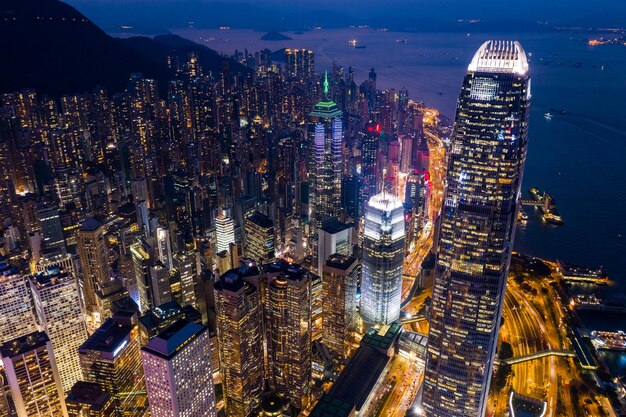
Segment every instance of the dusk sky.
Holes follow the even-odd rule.
[[[381,16],[391,19],[398,17],[405,19],[424,19],[433,18],[445,21],[454,21],[461,19],[479,18],[485,20],[501,20],[548,21],[559,24],[604,25],[620,24],[626,21],[626,2],[618,0],[598,0],[591,2],[587,0],[527,0],[523,2],[514,2],[499,0],[470,1],[466,0],[365,0],[355,1],[321,0],[312,1],[294,0],[241,0],[234,2],[217,2],[205,0],[67,0],[97,23],[106,26],[118,25],[123,20],[139,25],[162,26],[171,26],[193,19],[199,24],[218,15],[229,21],[238,21],[240,26],[254,26],[254,22],[262,24],[271,18],[290,19],[295,16],[302,20],[305,13],[319,14],[321,19],[330,19],[335,22],[363,19],[371,20]],[[209,13],[209,18],[204,19],[202,13]]]

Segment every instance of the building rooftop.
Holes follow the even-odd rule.
[[[381,211],[389,212],[395,209],[403,207],[402,202],[397,196],[392,194],[383,191],[383,192],[378,194],[371,197],[368,203],[368,206],[377,209]]]
[[[278,274],[290,280],[299,281],[306,278],[308,273],[308,270],[298,264],[290,263],[282,259],[279,259],[274,262],[263,265],[262,268],[265,273],[274,274]]]
[[[323,394],[309,415],[311,417],[348,417],[354,412],[354,406],[347,402],[333,397],[327,394]]]
[[[168,359],[172,357],[185,345],[191,340],[199,336],[202,332],[206,331],[206,327],[194,322],[182,319],[177,321],[147,343],[143,349],[158,356]]]
[[[86,217],[82,224],[81,225],[80,230],[83,231],[94,231],[98,229],[101,225],[99,221],[92,217]]]
[[[379,329],[373,327],[369,329],[362,339],[361,341],[361,345],[367,345],[380,350],[386,352],[392,347],[401,331],[402,331],[402,325],[396,321],[390,324],[383,326]]]
[[[114,318],[109,318],[78,348],[79,352],[91,351],[98,352],[111,359],[117,356],[127,344],[129,340],[132,329],[132,325],[124,324]]]
[[[11,358],[22,354],[45,345],[50,340],[45,332],[34,332],[19,337],[15,339],[6,342],[0,346],[0,354],[2,357]]]
[[[66,400],[67,403],[90,405],[90,409],[93,411],[100,411],[110,402],[111,395],[102,389],[102,388],[99,384],[85,381],[78,381],[73,386]]]
[[[328,393],[332,398],[337,399],[352,405],[358,411],[362,408],[385,368],[390,359],[386,354],[375,348],[362,343],[332,386]]]
[[[357,258],[351,256],[347,256],[340,254],[336,253],[336,254],[331,255],[328,259],[325,264],[328,267],[341,270],[347,270],[351,268],[354,264]]]
[[[219,279],[214,283],[214,288],[218,290],[225,290],[233,292],[236,292],[243,288],[245,284],[244,278],[257,276],[260,274],[260,270],[255,262],[246,262],[239,267],[231,269],[220,275]]]
[[[55,285],[66,279],[71,277],[69,273],[62,271],[62,268],[58,266],[50,266],[44,270],[33,275],[32,276],[31,282],[39,288],[46,287],[51,285]]]
[[[338,219],[332,218],[328,218],[323,221],[320,229],[326,232],[331,234],[335,234],[345,230],[350,229],[354,225],[339,221]]]
[[[257,211],[250,215],[247,219],[259,226],[263,228],[269,228],[273,227],[273,221],[268,217],[262,213],[261,213]]]
[[[489,40],[482,44],[475,54],[468,68],[469,72],[489,72],[522,74],[526,74],[529,70],[529,66],[526,54],[520,43],[516,41]]]

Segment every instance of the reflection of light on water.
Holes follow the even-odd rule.
[[[626,352],[605,351],[601,351],[600,355],[609,368],[612,375],[615,376],[626,376]]]

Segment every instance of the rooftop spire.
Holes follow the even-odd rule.
[[[327,98],[329,91],[329,87],[328,74],[326,70],[325,72],[325,76],[323,85],[324,87],[324,93]]]

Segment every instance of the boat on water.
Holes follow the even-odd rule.
[[[520,205],[518,212],[517,218],[518,222],[522,223],[526,223],[528,220],[528,214],[524,211],[522,207]]]
[[[607,350],[626,351],[626,333],[623,331],[612,332],[608,331],[593,331],[591,334],[592,338],[591,339],[592,343],[596,349],[601,350]]]
[[[565,223],[556,208],[556,202],[551,196],[546,193],[541,194],[537,188],[534,187],[529,190],[529,193],[533,200],[541,204],[536,206],[541,210],[544,220],[549,223],[556,225],[562,225]]]
[[[545,119],[550,120],[553,118],[553,114],[550,112],[546,112],[544,115]]]

